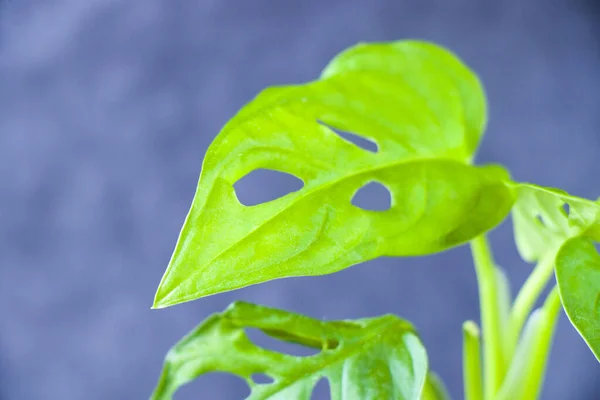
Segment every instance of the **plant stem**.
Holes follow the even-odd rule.
[[[549,251],[538,263],[520,290],[514,302],[509,319],[508,356],[512,359],[524,325],[542,291],[552,276],[556,251]]]
[[[498,304],[498,297],[496,267],[485,235],[482,235],[471,241],[471,249],[474,261],[479,291],[481,320],[483,335],[484,373],[484,399],[493,399],[503,379],[505,363],[503,355],[503,346],[500,323],[500,312]]]
[[[542,320],[534,346],[531,352],[529,369],[526,377],[524,377],[526,384],[521,399],[526,400],[537,399],[540,393],[546,368],[548,356],[550,351],[556,323],[561,308],[561,304],[557,286],[554,287],[546,299],[541,310],[542,314]]]
[[[481,373],[480,331],[475,322],[471,321],[466,321],[463,325],[463,376],[464,382],[465,400],[483,400],[482,374]]]

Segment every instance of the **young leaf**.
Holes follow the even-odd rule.
[[[569,240],[561,247],[556,259],[556,275],[563,306],[571,322],[586,342],[596,357],[600,362],[600,255],[596,250],[593,240],[583,235]]]
[[[516,244],[522,258],[529,262],[539,261],[545,254],[556,249],[569,238],[585,233],[590,235],[600,227],[600,204],[589,200],[570,195],[561,190],[529,184],[514,184],[517,192],[517,200],[512,211]]]
[[[315,385],[322,377],[328,379],[332,400],[376,399],[419,400],[427,379],[427,358],[425,350],[411,324],[391,315],[351,321],[336,321],[324,322],[288,312],[237,301],[222,313],[211,316],[169,351],[160,380],[152,396],[152,400],[170,400],[179,387],[203,374],[211,372],[224,372],[237,375],[246,380],[251,390],[248,400],[285,400],[289,399],[308,400]],[[278,339],[320,349],[320,353],[313,356],[301,357],[282,354],[256,346],[245,334],[244,328],[257,328]],[[252,374],[264,374],[272,378],[272,382],[259,384],[252,381]],[[435,385],[437,393],[442,393],[439,382],[430,381],[428,385]]]
[[[483,93],[476,77],[451,54],[430,44],[409,41],[389,44],[361,45],[343,53],[331,62],[320,80],[304,85],[267,89],[245,107],[228,123],[210,146],[205,158],[197,191],[172,258],[156,294],[154,307],[159,308],[277,278],[327,274],[382,255],[406,256],[434,253],[465,242],[497,225],[508,212],[513,200],[512,191],[503,184],[508,175],[498,167],[477,168],[466,165],[473,155],[485,123],[485,105]],[[303,188],[272,201],[248,207],[238,201],[233,185],[255,169],[275,170],[296,176],[304,182]],[[351,205],[352,196],[371,181],[383,184],[391,193],[392,207],[385,211],[367,211]],[[355,133],[377,142],[379,152],[373,153],[363,149],[337,135],[330,127]]]

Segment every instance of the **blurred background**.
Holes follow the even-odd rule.
[[[516,179],[564,188],[572,193],[595,198],[600,194],[600,3],[594,0],[523,1],[275,0],[62,0],[2,0],[0,10],[0,400],[57,399],[145,399],[150,395],[169,347],[210,313],[224,309],[232,300],[243,299],[327,319],[354,318],[394,312],[412,321],[420,330],[434,369],[442,376],[455,400],[461,398],[461,322],[478,318],[477,286],[466,246],[424,259],[380,259],[325,277],[279,280],[157,311],[149,310],[155,292],[192,199],[204,152],[223,124],[264,86],[313,80],[332,56],[356,42],[419,38],[435,41],[452,49],[481,76],[489,96],[490,123],[477,160],[507,164]],[[564,316],[560,319],[542,399],[600,399],[600,366]],[[235,377],[209,375],[183,389],[176,399],[241,399],[248,393],[244,383]],[[518,260],[508,221],[491,234],[498,262],[506,268],[516,288],[532,268]],[[244,190],[267,193],[289,183],[271,180],[246,185]]]

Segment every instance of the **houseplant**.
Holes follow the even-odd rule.
[[[206,152],[197,191],[169,265],[156,293],[155,309],[278,278],[328,274],[380,256],[424,256],[465,244],[471,247],[480,294],[481,330],[473,320],[463,323],[463,363],[466,400],[536,399],[539,395],[557,316],[562,308],[595,355],[600,358],[600,258],[594,243],[600,241],[600,202],[577,197],[560,190],[512,180],[507,170],[499,165],[474,165],[473,159],[486,125],[487,111],[483,89],[477,77],[452,53],[435,45],[417,41],[360,44],[335,56],[316,81],[301,85],[270,88],[262,92],[227,123]],[[308,399],[317,380],[328,378],[332,399],[447,399],[441,380],[428,368],[427,354],[413,325],[394,315],[350,321],[321,321],[284,311],[245,303],[235,303],[221,313],[213,314],[170,350],[152,399],[169,399],[180,386],[205,373],[215,371],[229,372],[245,379],[251,388],[250,399]],[[485,235],[511,214],[516,246],[523,260],[536,265],[514,299],[509,295],[505,276],[494,260]],[[234,184],[254,170],[263,168],[290,174],[302,180],[302,189],[259,205],[243,206],[236,196]],[[282,340],[320,349],[318,355],[295,357],[260,348],[249,340],[243,329],[253,327]],[[384,186],[392,197],[388,210],[364,210],[351,201],[359,189],[374,182]],[[377,145],[375,152],[360,147],[339,131],[353,132]],[[539,309],[533,307],[554,274],[557,282]],[[260,372],[272,380],[261,384],[251,378]]]

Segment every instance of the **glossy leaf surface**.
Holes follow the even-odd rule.
[[[600,362],[600,257],[591,238],[582,236],[569,239],[561,248],[556,259],[556,274],[562,302],[570,321],[586,342],[596,357]]]
[[[310,399],[313,388],[321,378],[328,379],[332,400],[420,399],[427,377],[427,358],[425,350],[410,323],[390,315],[374,318],[349,321],[336,321],[324,322],[288,312],[240,302],[234,304],[222,313],[213,315],[171,349],[166,358],[163,372],[153,395],[152,400],[169,400],[180,386],[203,374],[211,372],[225,372],[234,374],[246,380],[252,391],[247,399],[256,400]],[[256,346],[246,335],[244,328],[257,328],[269,335],[278,339],[320,349],[320,353],[312,356],[300,357],[279,353]],[[429,378],[427,399],[442,399],[443,389],[437,380]],[[255,383],[252,379],[252,374],[265,374],[274,380],[269,383]]]
[[[261,93],[228,123],[210,146],[205,158],[197,191],[170,263],[158,289],[154,306],[158,308],[241,287],[283,277],[327,274],[379,256],[401,256],[431,254],[461,244],[497,225],[509,211],[513,201],[512,191],[503,184],[508,175],[498,167],[477,168],[467,165],[473,156],[486,121],[484,96],[477,78],[453,55],[431,44],[407,41],[388,44],[360,45],[337,56],[325,70],[321,79],[304,85],[272,88]],[[248,207],[238,201],[233,184],[256,169],[270,169],[294,175],[304,182],[303,188],[272,201]],[[391,208],[385,211],[364,210],[351,204],[352,196],[371,181],[384,185],[391,193]],[[332,128],[351,132],[374,141],[378,147],[376,154],[361,148],[339,136]]]

